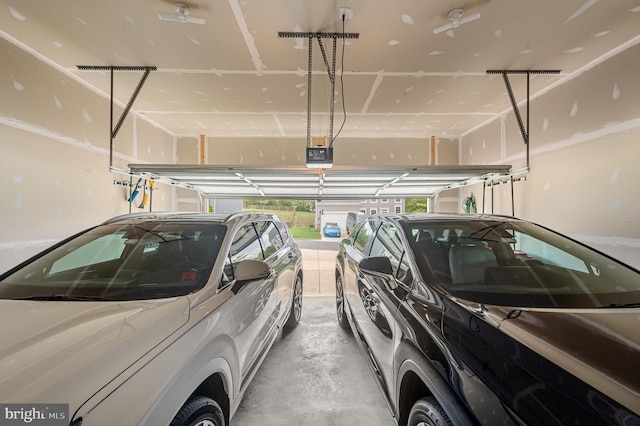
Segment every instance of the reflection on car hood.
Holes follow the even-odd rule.
[[[499,321],[498,327],[504,332],[570,373],[627,407],[637,412],[640,405],[640,340],[640,308],[596,309],[535,309],[519,310],[512,308],[493,306],[485,306],[489,314]]]
[[[117,302],[64,302],[0,300],[0,321],[2,328],[0,343],[0,393],[3,403],[70,403],[70,414],[96,392],[187,321],[189,302],[185,297],[147,301]]]

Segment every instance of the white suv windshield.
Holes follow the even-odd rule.
[[[134,300],[172,297],[191,293],[201,288],[206,282],[219,251],[226,229],[224,225],[207,223],[151,222],[137,225],[110,224],[96,227],[65,242],[22,266],[0,277],[0,298],[8,299],[61,300]]]

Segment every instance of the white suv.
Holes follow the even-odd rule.
[[[149,213],[120,216],[74,236],[37,255],[0,276],[0,321],[3,325],[0,343],[0,405],[11,404],[10,415],[19,415],[32,406],[68,404],[68,413],[61,414],[70,425],[228,425],[249,383],[283,326],[295,327],[300,320],[302,301],[301,255],[285,224],[269,214],[238,213],[229,216],[192,213]],[[24,405],[23,411],[13,409]]]

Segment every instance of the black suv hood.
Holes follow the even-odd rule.
[[[549,409],[548,413],[570,412],[580,407],[584,408],[584,417],[590,409],[615,424],[620,424],[620,414],[624,418],[640,414],[640,322],[640,308],[568,309],[536,308],[522,308],[486,305],[450,298],[445,301],[444,335],[452,350],[467,365],[492,389],[517,412],[525,411],[524,417],[563,424],[562,416],[540,414],[546,405]]]

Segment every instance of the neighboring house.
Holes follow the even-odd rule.
[[[321,230],[326,222],[336,222],[342,229],[346,229],[346,217],[348,212],[361,212],[368,215],[383,213],[405,213],[405,199],[383,198],[377,199],[347,200],[324,200],[316,202],[316,227]]]
[[[366,215],[370,215],[382,213],[405,213],[405,199],[383,198],[377,199],[347,200],[326,200],[316,201],[316,228],[321,230],[326,222],[336,222],[344,231],[346,228],[346,221],[347,213],[352,212],[360,212]],[[213,212],[220,213],[232,213],[243,209],[243,199],[210,199],[207,206],[212,206]]]
[[[354,211],[358,211],[370,215],[382,213],[395,213],[400,214],[405,212],[405,199],[385,198],[379,198],[377,199],[367,199],[361,200],[359,208]]]
[[[358,211],[360,204],[358,200],[323,200],[321,201],[316,201],[316,228],[321,230],[327,222],[336,222],[340,228],[344,230],[346,227],[347,212]]]
[[[207,202],[208,212],[222,213],[229,214],[242,211],[243,209],[243,199],[208,199]]]

